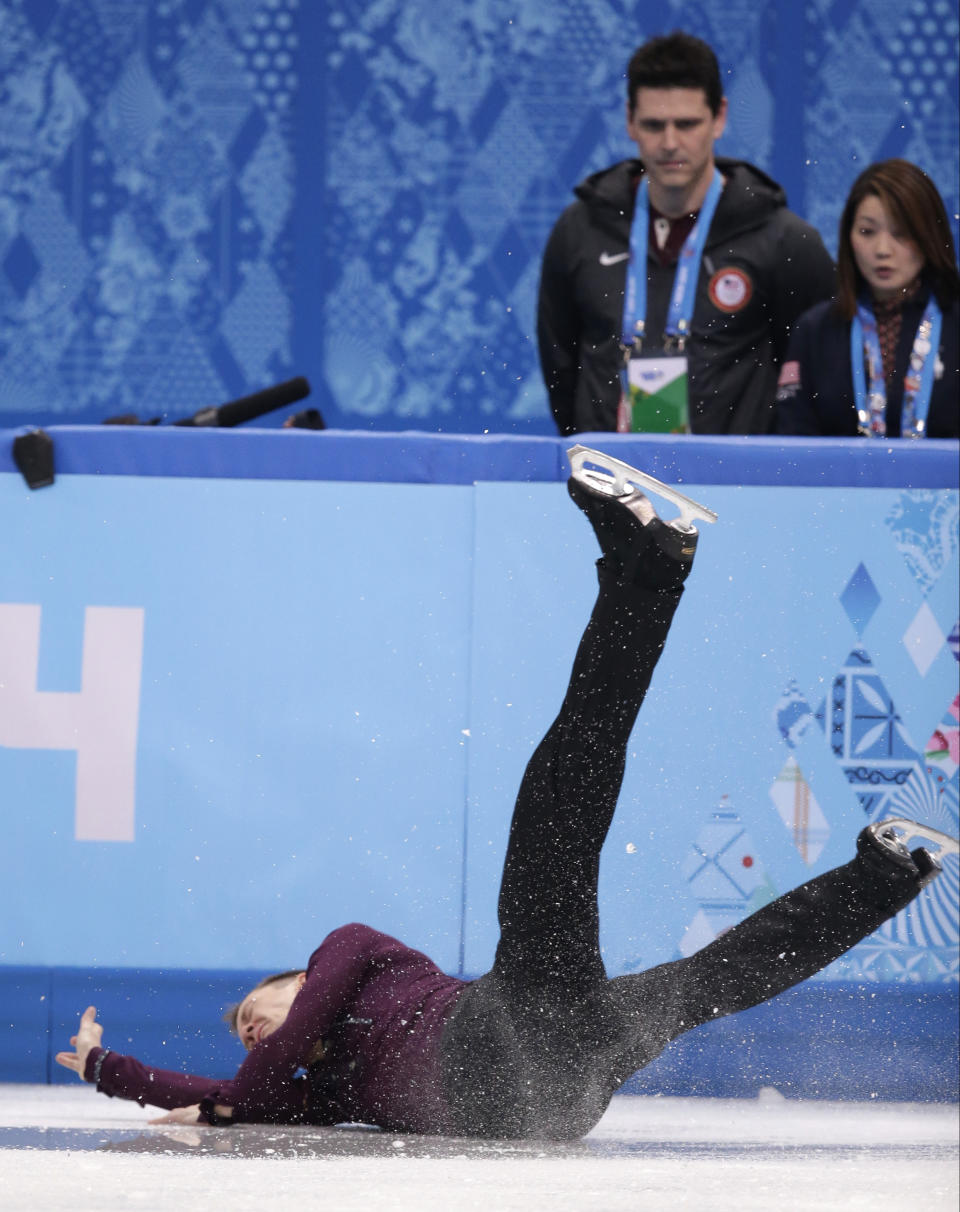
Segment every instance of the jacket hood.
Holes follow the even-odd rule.
[[[749,162],[717,156],[716,164],[727,180],[710,233],[710,245],[765,223],[776,210],[785,207],[787,203],[785,192],[775,180]],[[641,161],[630,158],[586,177],[572,192],[601,220],[605,214],[610,222],[632,216],[638,181],[644,171]]]

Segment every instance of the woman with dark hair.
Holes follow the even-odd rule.
[[[960,434],[960,340],[960,283],[952,235],[943,201],[929,177],[917,166],[900,158],[871,164],[855,181],[844,207],[839,228],[837,297],[810,309],[797,322],[779,378],[777,402],[777,432],[796,435],[957,438]]]
[[[445,974],[423,954],[363,924],[346,925],[326,936],[303,970],[280,973],[252,990],[229,1017],[249,1054],[231,1080],[159,1070],[103,1047],[94,1007],[87,1008],[72,1046],[55,1060],[106,1094],[172,1109],[162,1122],[371,1123],[392,1131],[489,1137],[576,1138],[592,1129],[623,1080],[655,1058],[671,1040],[697,1026],[762,1002],[817,972],[910,903],[941,869],[929,850],[905,846],[906,836],[928,837],[946,851],[957,850],[951,839],[901,820],[864,828],[851,861],[774,900],[694,955],[608,980],[600,951],[597,894],[600,853],[616,807],[632,728],[667,638],[698,544],[695,520],[715,521],[714,513],[616,460],[578,446],[571,449],[570,495],[590,520],[601,549],[598,598],[580,644],[560,712],[529,761],[513,812],[498,905],[501,934],[492,970],[472,983]],[[662,522],[638,484],[677,503],[680,517]]]

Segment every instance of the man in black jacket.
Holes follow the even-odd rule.
[[[691,431],[701,433],[769,433],[773,428],[777,376],[793,322],[804,310],[834,293],[834,267],[818,233],[786,208],[784,191],[771,179],[747,162],[714,157],[714,142],[724,131],[727,109],[716,58],[709,45],[689,35],[677,33],[649,40],[635,52],[628,67],[627,131],[638,147],[639,159],[621,162],[584,180],[552,231],[544,254],[538,312],[538,334],[541,364],[558,432],[565,435],[580,431],[676,427],[642,424],[620,400],[625,346],[636,358],[680,357]],[[692,267],[685,301],[681,272],[685,264]]]

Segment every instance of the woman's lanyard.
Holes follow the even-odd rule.
[[[851,324],[850,353],[859,432],[865,436],[886,437],[886,388],[879,337],[874,313],[866,302],[861,302]],[[919,438],[925,435],[942,325],[942,313],[932,293],[916,333],[904,382],[901,422],[901,436]],[[867,384],[864,365],[865,361],[869,378]]]
[[[712,179],[697,220],[683,244],[676,269],[665,328],[664,347],[683,351],[690,329],[695,304],[700,265],[709,231],[723,188],[723,177],[714,167]],[[639,185],[630,236],[630,257],[627,270],[622,329],[622,347],[626,360],[633,354],[639,354],[645,335],[647,303],[647,257],[649,234],[649,196],[648,181],[645,174]]]

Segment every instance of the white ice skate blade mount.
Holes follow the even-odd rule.
[[[902,833],[904,843],[908,844],[918,840],[932,843],[939,847],[939,854],[951,854],[960,855],[960,840],[933,828],[914,821],[902,818],[892,818],[878,823],[881,827],[889,827],[898,833]]]
[[[631,495],[636,486],[651,492],[676,505],[680,512],[678,517],[669,523],[683,530],[693,530],[694,519],[714,524],[719,516],[715,512],[682,494],[674,488],[608,454],[576,444],[567,451],[573,477],[594,490],[618,497]]]

